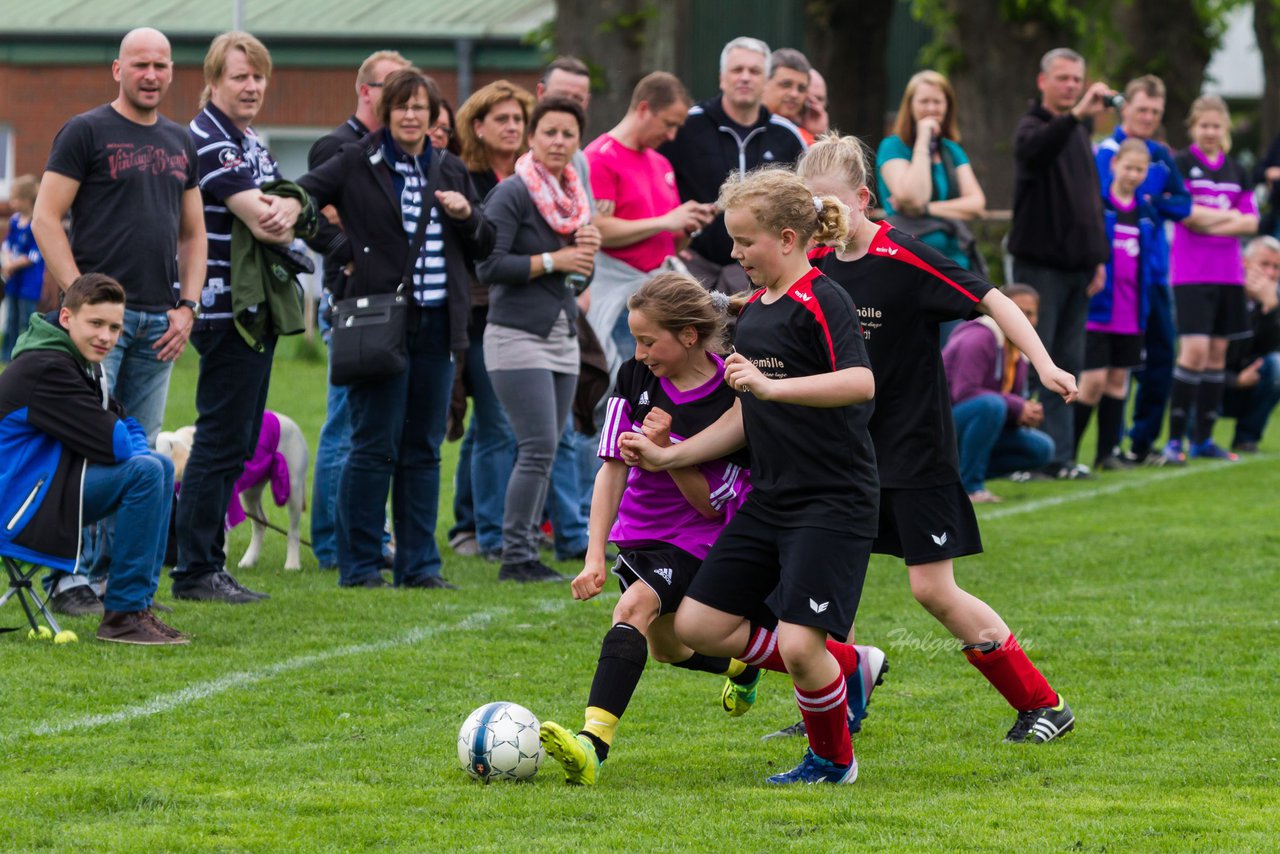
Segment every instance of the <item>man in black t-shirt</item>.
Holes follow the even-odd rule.
[[[140,28],[125,35],[111,70],[120,87],[116,100],[70,119],[55,138],[33,214],[32,228],[49,271],[63,290],[84,273],[102,272],[123,284],[127,300],[123,334],[102,365],[110,393],[142,426],[153,445],[163,417],[172,362],[182,353],[194,324],[206,263],[206,239],[196,169],[196,148],[182,127],[157,112],[172,80],[173,68],[168,39],[155,29]],[[102,606],[81,575],[55,578],[52,597],[54,608],[70,614],[102,613]],[[110,561],[110,519],[97,545],[93,576],[105,576]],[[70,236],[63,230],[62,219],[71,212]]]

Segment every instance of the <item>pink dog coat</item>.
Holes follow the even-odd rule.
[[[242,492],[269,479],[272,496],[277,506],[283,506],[289,500],[291,493],[290,475],[286,459],[278,450],[280,438],[280,423],[276,414],[268,410],[264,412],[262,425],[254,454],[245,464],[243,472],[234,485],[226,516],[226,527],[228,531],[247,519],[240,498]]]

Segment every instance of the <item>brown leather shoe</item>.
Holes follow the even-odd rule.
[[[153,610],[148,610],[143,612],[146,618],[155,627],[162,633],[172,638],[178,639],[182,642],[185,643],[190,641],[191,636],[176,629],[168,625],[159,619],[155,614]]]
[[[158,620],[148,611],[126,612],[106,611],[96,635],[97,639],[103,641],[139,645],[174,645],[185,644],[190,641],[184,636],[176,637],[169,633],[179,634],[174,630],[157,626]]]

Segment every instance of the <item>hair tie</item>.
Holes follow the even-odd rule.
[[[714,307],[718,312],[727,313],[730,305],[730,298],[727,294],[713,290],[708,292]]]
[[[820,215],[823,211],[824,205],[823,199],[814,195],[813,200],[816,212]]]

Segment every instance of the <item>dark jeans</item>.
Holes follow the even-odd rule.
[[[1056,365],[1078,378],[1084,363],[1085,335],[1088,306],[1087,288],[1095,270],[1064,270],[1015,258],[1013,264],[1014,281],[1032,286],[1040,294],[1037,332]],[[1040,429],[1053,440],[1055,450],[1052,462],[1057,467],[1069,465],[1074,442],[1073,412],[1058,395],[1045,391],[1032,370],[1032,391],[1044,407],[1044,419]]]
[[[352,586],[377,576],[382,565],[382,539],[387,491],[391,491],[396,548],[393,573],[397,586],[440,574],[441,559],[435,539],[440,483],[440,450],[444,437],[453,376],[447,308],[414,308],[407,340],[408,365],[404,371],[387,379],[350,385],[348,395],[352,446],[347,467],[341,474],[338,540],[339,585]]]
[[[1134,396],[1132,427],[1129,432],[1131,451],[1143,457],[1153,446],[1164,428],[1165,412],[1172,389],[1177,339],[1171,291],[1169,285],[1160,285],[1151,289],[1150,307],[1145,336],[1145,363],[1143,369],[1133,373],[1133,380],[1137,387]]]
[[[170,572],[175,581],[225,570],[225,518],[233,487],[256,448],[266,403],[276,339],[271,335],[264,340],[262,353],[251,348],[232,325],[225,328],[193,332],[191,342],[201,356],[196,391],[196,434],[184,475],[175,517],[177,535],[178,565]]]
[[[971,494],[985,488],[985,478],[1005,475],[1016,471],[1042,469],[1053,456],[1054,446],[1052,439],[1041,430],[1007,425],[1007,404],[1001,396],[993,393],[981,394],[953,406],[962,483],[966,492]]]
[[[1224,397],[1224,415],[1237,419],[1233,445],[1248,442],[1260,443],[1270,415],[1280,401],[1280,353],[1272,352],[1264,356],[1258,383],[1252,387],[1228,389]]]
[[[111,611],[134,612],[148,608],[154,597],[163,563],[173,496],[174,471],[171,459],[151,451],[115,465],[88,464],[83,481],[83,520],[89,522],[113,516],[117,523],[113,545],[111,578],[104,599],[104,607]]]

